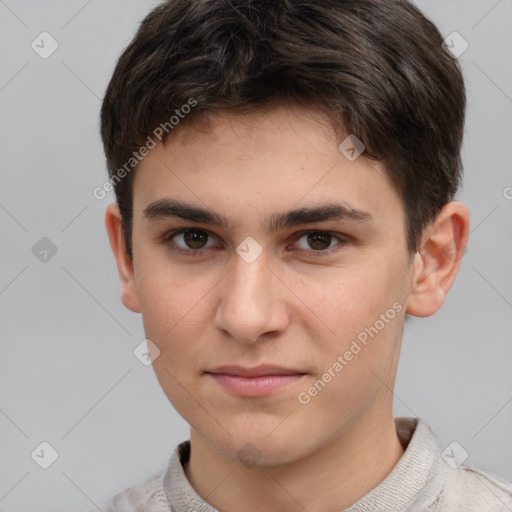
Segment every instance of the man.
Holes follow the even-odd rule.
[[[101,130],[108,167],[118,202],[106,208],[106,225],[121,280],[123,305],[142,316],[153,367],[165,394],[190,427],[190,439],[177,446],[167,469],[110,499],[106,511],[303,511],[314,512],[412,510],[512,510],[512,486],[475,468],[449,466],[442,458],[428,424],[420,419],[392,417],[392,395],[406,316],[429,317],[441,307],[459,269],[470,227],[467,207],[452,200],[461,180],[461,148],[466,102],[462,73],[435,26],[406,0],[321,1],[170,0],[152,10],[119,60],[102,105]]]

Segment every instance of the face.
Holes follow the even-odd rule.
[[[388,180],[382,165],[360,157],[351,162],[338,148],[340,141],[320,114],[296,108],[284,107],[264,114],[245,116],[223,114],[199,129],[183,125],[172,134],[166,146],[159,145],[141,162],[134,180],[133,256],[134,288],[123,297],[133,310],[141,310],[147,338],[158,347],[160,354],[152,364],[162,388],[179,413],[212,448],[234,460],[256,446],[261,464],[289,463],[316,452],[359,422],[372,421],[391,413],[391,398],[407,302],[411,286],[411,266],[406,244],[404,213],[401,201]]]

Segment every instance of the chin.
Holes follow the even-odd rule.
[[[249,468],[266,468],[289,464],[294,462],[307,455],[307,448],[301,443],[295,440],[283,432],[281,436],[264,436],[248,433],[242,436],[227,437],[221,441],[219,440],[209,440],[209,444],[217,451],[230,460],[236,461]]]

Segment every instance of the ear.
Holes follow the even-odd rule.
[[[406,312],[411,315],[419,317],[427,317],[438,311],[444,302],[446,295],[454,281],[464,255],[469,235],[469,211],[463,204],[456,202],[450,202],[441,209],[434,222],[425,229],[418,251],[414,257],[413,274],[411,285],[411,291],[408,296]]]
[[[135,282],[133,261],[129,257],[127,253],[121,223],[121,215],[118,205],[113,203],[107,206],[105,214],[105,223],[110,243],[116,262],[120,279],[122,292],[121,299],[125,307],[134,312],[140,313],[141,311],[138,295]]]

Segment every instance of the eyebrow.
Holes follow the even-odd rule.
[[[333,220],[372,221],[373,217],[369,212],[357,209],[341,203],[328,203],[309,207],[305,207],[285,212],[274,213],[266,219],[265,226],[268,231],[274,231],[298,225]],[[190,221],[219,227],[235,231],[235,225],[222,215],[212,210],[190,204],[169,199],[161,199],[147,205],[143,211],[143,217],[149,220],[160,220],[170,218],[178,218]]]

